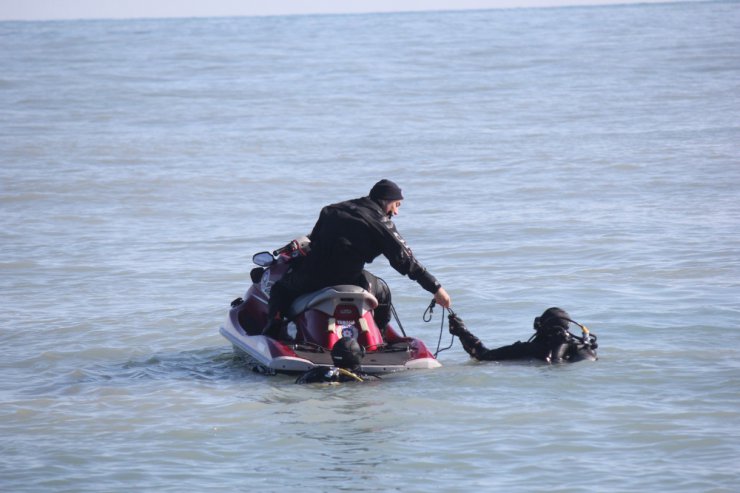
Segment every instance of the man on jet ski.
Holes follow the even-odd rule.
[[[356,340],[350,337],[343,337],[337,341],[331,351],[331,355],[334,366],[318,366],[314,368],[297,378],[296,383],[302,384],[311,383],[333,383],[356,382],[362,382],[369,376],[360,371],[361,362],[364,355],[364,350]]]
[[[371,292],[376,298],[379,304],[374,313],[376,323],[383,332],[390,319],[391,296],[387,285],[378,278],[364,269],[366,263],[370,263],[381,254],[387,258],[394,269],[418,283],[424,289],[434,294],[435,302],[444,307],[449,307],[451,303],[449,295],[433,275],[418,262],[392,222],[392,216],[397,215],[403,199],[402,191],[394,182],[384,179],[376,183],[370,191],[369,196],[337,203],[324,207],[309,237],[311,241],[310,252],[272,287],[269,300],[268,324],[263,331],[263,335],[276,336],[282,324],[282,317],[287,313],[293,301],[300,295],[333,285],[347,284],[359,286]]]
[[[514,344],[493,349],[487,349],[478,338],[467,330],[461,318],[453,314],[449,314],[449,332],[459,338],[466,352],[472,357],[481,361],[496,361],[522,359],[538,359],[549,363],[562,362],[574,362],[584,360],[596,361],[596,336],[590,333],[586,327],[572,320],[569,314],[560,308],[554,307],[547,309],[542,315],[534,319],[534,326],[535,334],[526,342],[518,341]],[[569,323],[573,323],[580,327],[583,333],[580,337],[573,334],[568,330]]]

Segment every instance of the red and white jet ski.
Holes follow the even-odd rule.
[[[381,332],[373,319],[373,311],[378,305],[376,298],[368,291],[353,285],[332,286],[301,296],[292,304],[288,319],[274,338],[261,334],[268,321],[268,302],[271,286],[289,270],[291,261],[301,256],[309,244],[308,238],[301,238],[274,252],[260,252],[252,258],[258,266],[251,271],[252,284],[244,296],[233,301],[220,333],[231,342],[236,351],[247,356],[258,369],[271,373],[290,373],[305,372],[319,365],[332,366],[330,350],[338,339],[349,336],[356,339],[365,351],[361,371],[370,374],[380,374],[412,369],[430,369],[442,366],[421,340],[406,336],[402,329],[400,335],[390,324]]]

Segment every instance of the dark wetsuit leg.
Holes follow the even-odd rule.
[[[293,302],[301,295],[319,289],[328,285],[323,282],[323,279],[319,279],[311,275],[311,272],[304,265],[299,265],[295,268],[290,270],[272,286],[269,296],[268,309],[268,315],[271,320],[275,318],[278,313],[284,317],[286,317]]]
[[[360,285],[375,296],[378,302],[378,306],[374,311],[374,319],[378,327],[383,331],[391,319],[391,293],[386,283],[368,271],[363,270],[360,281]]]

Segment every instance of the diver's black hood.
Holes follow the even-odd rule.
[[[571,317],[567,312],[557,307],[551,307],[544,311],[542,315],[534,319],[534,329],[537,331],[558,328],[562,328],[567,330]]]

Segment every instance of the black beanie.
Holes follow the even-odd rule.
[[[372,200],[403,200],[402,190],[393,182],[386,179],[382,179],[375,184],[372,188],[369,195]]]

